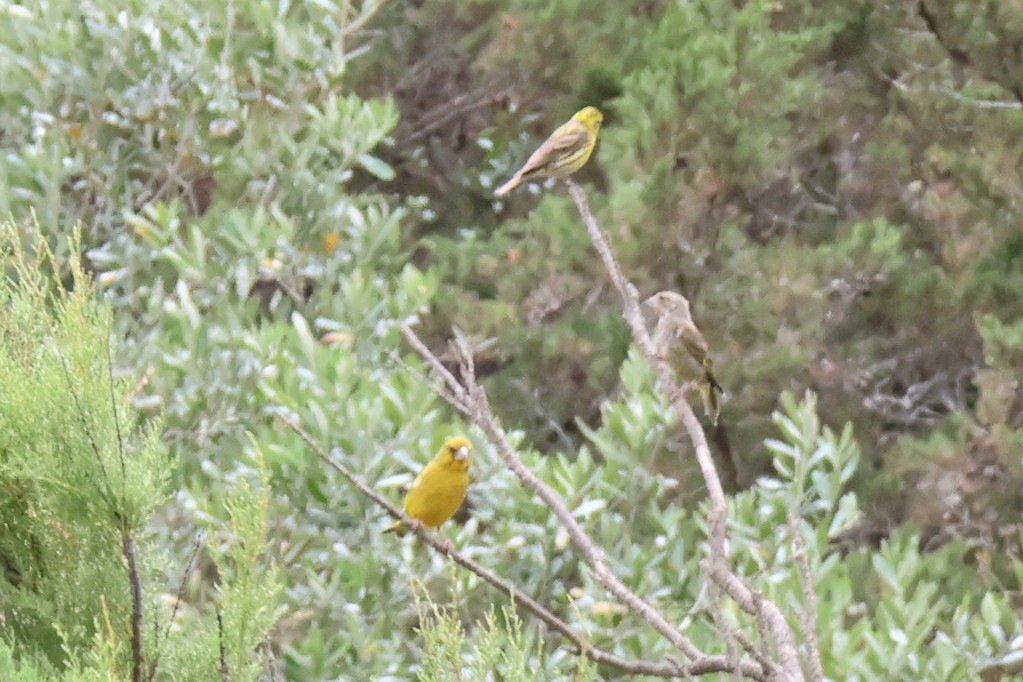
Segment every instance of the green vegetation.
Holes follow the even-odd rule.
[[[280,591],[273,559],[265,554],[269,496],[265,477],[255,489],[244,478],[232,483],[221,514],[211,514],[206,521],[208,557],[219,578],[206,586],[211,602],[193,610],[161,596],[168,558],[151,526],[166,498],[168,478],[176,463],[160,442],[160,422],[146,419],[131,405],[132,379],[113,375],[110,310],[94,301],[92,286],[75,258],[64,268],[42,242],[30,259],[13,230],[7,225],[0,237],[9,277],[0,282],[0,338],[0,499],[5,515],[0,537],[2,580],[0,664],[4,679],[31,680],[129,679],[127,672],[139,668],[162,679],[206,679],[257,680],[263,665],[250,652],[264,646],[278,615],[277,598]],[[68,274],[71,290],[53,283]],[[69,240],[71,254],[77,251],[78,233]]]
[[[2,680],[129,680],[141,649],[144,677],[161,680],[512,679],[524,665],[547,680],[616,678],[615,668],[582,659],[513,600],[411,539],[380,535],[385,515],[319,460],[275,415],[290,414],[340,461],[397,503],[415,471],[451,432],[466,431],[476,445],[468,505],[440,532],[461,550],[520,587],[596,646],[629,659],[660,661],[679,652],[605,591],[549,510],[509,472],[490,445],[419,378],[425,370],[398,330],[409,319],[441,356],[455,327],[475,346],[478,375],[528,466],[558,494],[606,555],[614,573],[704,649],[725,654],[729,627],[756,635],[755,623],[706,581],[705,490],[688,438],[632,343],[614,292],[564,188],[520,188],[498,203],[490,194],[556,124],[584,104],[601,107],[606,121],[594,158],[577,176],[625,271],[643,295],[670,288],[688,296],[725,391],[720,425],[707,433],[729,497],[729,556],[738,574],[780,607],[798,633],[805,601],[793,555],[802,547],[813,579],[822,667],[830,680],[1006,680],[1023,673],[1017,598],[1023,582],[1019,509],[1023,503],[1023,240],[1020,236],[1023,81],[1016,66],[1023,9],[998,0],[937,2],[510,0],[134,3],[0,0],[0,218],[4,219],[0,316],[0,672]],[[134,604],[125,538],[131,538],[141,596]]]

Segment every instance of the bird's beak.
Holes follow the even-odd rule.
[[[453,459],[457,461],[461,461],[467,459],[469,453],[469,449],[465,446],[461,446],[453,452]]]

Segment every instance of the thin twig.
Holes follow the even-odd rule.
[[[770,671],[769,680],[781,673],[776,664],[765,656],[764,652],[756,648],[753,643],[740,629],[736,628],[730,631],[730,635],[742,646],[744,650],[762,665],[764,669]]]
[[[132,655],[132,682],[141,682],[143,661],[142,654],[142,639],[141,630],[143,617],[141,584],[138,574],[137,562],[133,538],[126,530],[122,530],[122,543],[123,553],[127,561],[132,603],[131,629],[132,635],[131,643]]]
[[[164,646],[169,639],[170,630],[183,599],[187,580],[191,573],[199,551],[202,545],[203,534],[198,533],[191,554],[183,572],[179,584],[175,597],[175,601],[162,638]],[[154,680],[163,648],[158,648],[149,668],[149,680]],[[155,643],[159,645],[161,640],[158,637]]]
[[[765,599],[755,599],[752,590],[729,568],[726,551],[726,528],[727,508],[723,489],[702,426],[675,380],[667,363],[657,353],[644,322],[636,289],[624,276],[614,256],[609,243],[592,214],[582,188],[569,178],[564,181],[585,225],[590,238],[622,300],[623,315],[638,347],[654,371],[663,390],[667,393],[693,444],[696,460],[707,488],[710,504],[707,520],[711,564],[709,574],[742,609],[752,615],[765,619],[776,642],[780,667],[793,682],[802,682],[803,675],[793,634],[784,616],[775,604]]]
[[[771,654],[771,648],[772,644],[776,645],[772,637],[766,621],[762,607],[763,597],[758,591],[752,591],[752,596],[755,613],[755,621],[756,629],[760,643],[760,655],[764,658],[768,658]]]
[[[102,456],[87,419],[86,414],[73,383],[67,359],[63,353],[58,350],[58,355],[61,360],[68,389],[71,395],[84,432],[97,459],[106,489],[100,492],[106,497],[105,501],[110,508],[114,507],[113,491],[110,487],[110,480]]]
[[[128,526],[128,520],[121,510],[114,510],[115,517],[119,522],[121,531],[123,553],[126,559],[132,603],[131,630],[132,634],[131,646],[132,650],[132,682],[141,682],[143,661],[141,629],[144,615],[143,610],[141,581],[138,570],[134,541]],[[122,477],[122,487],[127,486],[127,478],[124,447],[124,440],[120,425],[114,383],[111,345],[112,329],[112,319],[108,319],[109,324],[105,340],[108,377],[112,417],[114,422],[117,439],[117,451]]]
[[[487,106],[491,106],[494,102],[499,101],[509,93],[511,88],[504,88],[494,91],[475,94],[473,99],[468,95],[459,96],[428,111],[416,121],[417,129],[401,140],[402,143],[409,142],[428,136],[448,123],[456,117]],[[434,120],[423,121],[432,116]],[[439,115],[433,112],[440,110]]]
[[[219,645],[219,656],[220,668],[219,670],[222,680],[229,680],[229,670],[227,665],[225,640],[222,613],[219,604],[216,607],[216,616],[218,629]]]
[[[720,600],[715,598],[711,600],[709,607],[712,617],[717,629],[724,641],[725,647],[725,655],[729,661],[738,661],[738,654],[735,644],[736,640],[734,636],[733,629],[728,624],[722,611],[721,607]],[[736,671],[731,678],[737,682],[742,678]]]
[[[505,593],[510,594],[515,604],[520,604],[551,628],[558,632],[574,646],[577,652],[595,662],[611,666],[625,673],[666,678],[676,678],[731,670],[726,659],[720,656],[706,656],[688,665],[680,665],[669,660],[663,663],[641,660],[628,660],[593,646],[577,633],[564,621],[512,584],[436,538],[421,525],[411,524],[410,531],[422,542]],[[282,408],[277,411],[277,415],[324,463],[342,476],[361,493],[386,511],[389,515],[397,520],[407,520],[400,510],[373,488],[330,455]],[[744,667],[748,677],[760,680],[759,668]]]
[[[426,376],[425,374],[409,365],[394,351],[390,351],[389,356],[397,365],[414,377],[461,412],[466,412],[469,408],[465,402],[462,394],[455,395],[448,390],[446,383],[439,383]],[[458,385],[457,380],[451,375],[449,375],[451,381]]]
[[[526,488],[536,494],[555,515],[586,560],[605,589],[642,618],[691,660],[690,669],[712,660],[724,670],[733,670],[725,657],[708,655],[700,650],[683,634],[668,622],[664,615],[629,589],[607,566],[602,553],[551,488],[544,483],[524,465],[509,442],[504,431],[490,409],[485,392],[472,377],[471,361],[463,359],[462,368],[464,387],[406,324],[400,328],[407,342],[445,381],[449,392],[453,393],[470,408],[463,413],[480,428],[505,462]],[[738,664],[745,676],[755,679],[761,679],[763,669],[752,661],[743,661]]]
[[[114,422],[117,438],[119,462],[122,475],[122,482],[126,482],[126,467],[124,453],[124,441],[119,422],[119,417],[115,392],[112,355],[110,339],[113,334],[112,325],[112,315],[108,319],[108,331],[106,337],[106,348],[108,376],[108,381],[112,414]]]

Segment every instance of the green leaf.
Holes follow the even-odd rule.
[[[362,153],[357,156],[358,161],[363,168],[378,178],[385,181],[389,181],[394,179],[396,175],[395,171],[385,162],[367,153]]]

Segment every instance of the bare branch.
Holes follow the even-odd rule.
[[[216,607],[216,613],[219,641],[219,656],[220,666],[219,671],[222,680],[230,680],[226,657],[226,651],[222,613],[219,604]]]
[[[452,401],[453,406],[459,409],[482,430],[507,465],[527,489],[537,495],[556,516],[605,589],[647,622],[660,634],[688,657],[690,670],[712,664],[721,671],[734,669],[725,656],[712,656],[701,651],[657,610],[629,589],[607,566],[602,552],[582,528],[556,494],[527,467],[522,462],[509,442],[504,431],[490,409],[484,389],[473,381],[468,381],[458,389],[466,395],[467,411]],[[454,380],[453,376],[407,325],[402,325],[401,330],[407,342],[430,365]],[[761,680],[762,668],[752,661],[742,661],[737,664],[744,676]],[[471,361],[462,358],[463,376],[472,377]]]
[[[738,661],[738,654],[734,643],[736,640],[733,634],[733,630],[726,621],[720,605],[720,599],[712,599],[709,608],[717,629],[724,641],[725,647],[725,654],[728,660],[733,662]],[[736,670],[731,677],[737,682],[742,678]]]
[[[762,665],[764,669],[770,671],[769,679],[780,674],[777,665],[767,657],[766,652],[763,646],[759,650],[740,629],[736,628],[729,631],[729,635],[735,639],[746,652]]]
[[[132,682],[141,682],[143,661],[142,654],[142,642],[141,629],[143,617],[141,584],[139,579],[136,555],[133,539],[127,531],[122,530],[122,549],[128,565],[129,582],[131,590],[132,610],[131,622],[132,676]]]
[[[443,397],[445,401],[454,406],[461,412],[465,412],[469,408],[458,396],[454,395],[446,389],[446,384],[436,381],[419,370],[411,366],[400,357],[394,350],[388,352],[390,359],[398,366],[415,378],[421,383],[429,388],[436,394]]]
[[[115,517],[121,522],[122,550],[127,563],[129,581],[132,603],[131,629],[132,635],[131,645],[132,653],[132,682],[141,682],[143,661],[141,628],[143,619],[142,590],[137,564],[134,541],[128,527],[128,521],[121,512],[115,510]],[[122,486],[127,485],[127,478],[124,447],[124,440],[119,421],[118,403],[115,391],[111,345],[112,329],[112,319],[108,318],[108,328],[105,340],[109,391],[112,415],[117,439],[117,450],[122,478]]]
[[[203,533],[198,533],[192,551],[181,577],[175,597],[175,601],[162,638],[164,645],[168,641],[171,627],[183,600],[187,580],[192,571],[199,551],[202,545]],[[162,648],[158,648],[156,653],[149,667],[148,680],[155,680]],[[160,640],[158,638],[155,643],[159,644]],[[154,628],[156,620],[154,618]]]
[[[402,144],[420,139],[427,136],[440,129],[451,121],[474,110],[490,106],[508,95],[510,88],[502,88],[479,93],[471,93],[458,96],[426,112],[415,122],[416,130],[400,140]]]
[[[775,604],[754,594],[746,584],[729,569],[726,551],[726,500],[703,428],[672,375],[671,369],[655,350],[640,309],[638,292],[622,273],[607,239],[592,214],[582,188],[569,178],[564,181],[585,225],[590,238],[622,300],[623,315],[638,347],[656,374],[661,387],[668,395],[692,442],[696,459],[707,489],[711,506],[707,519],[710,554],[710,576],[747,613],[765,620],[776,643],[780,665],[788,679],[799,682],[804,679],[793,634],[784,616]]]
[[[446,392],[438,392],[439,395],[463,413],[468,414],[471,409],[468,392],[448,369],[444,365],[411,330],[407,324],[402,324],[401,330],[407,342],[441,377],[448,388]],[[457,404],[449,398],[448,393],[457,400]]]
[[[733,669],[723,656],[704,656],[688,665],[682,665],[673,661],[658,662],[642,660],[629,660],[592,646],[566,623],[511,583],[462,554],[448,544],[439,540],[421,525],[412,525],[410,531],[422,542],[502,591],[511,595],[514,603],[520,604],[548,626],[559,633],[573,645],[577,653],[597,662],[611,666],[625,673],[666,678],[684,678],[715,672],[723,672]],[[276,414],[324,463],[342,476],[358,490],[396,519],[404,519],[402,512],[379,493],[325,451],[282,407]],[[753,679],[763,680],[759,666],[748,662],[742,666],[742,673]]]

